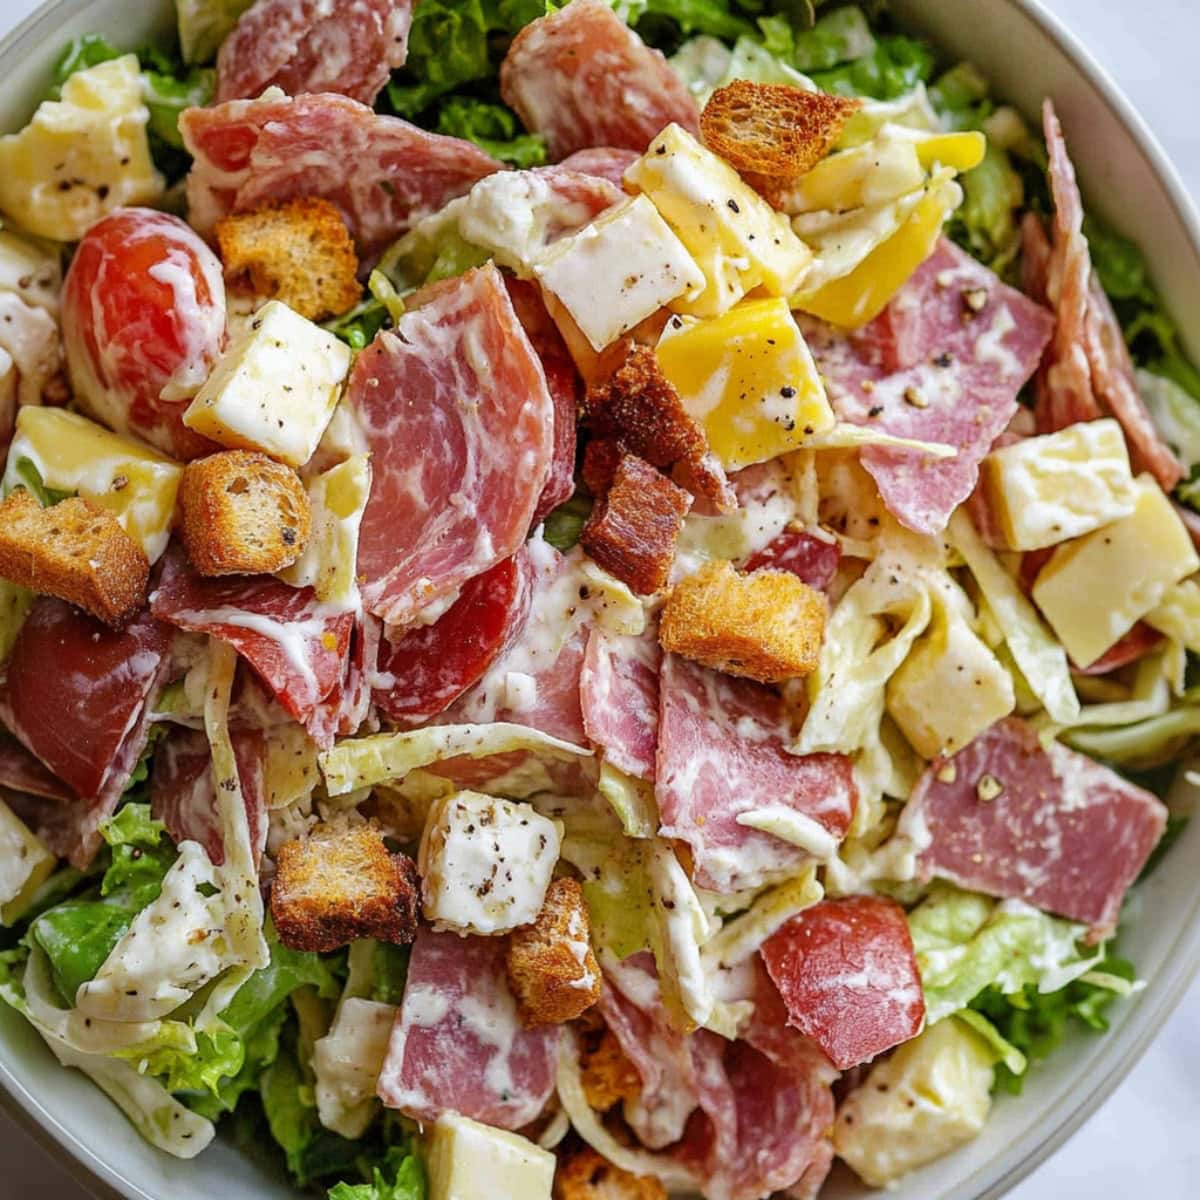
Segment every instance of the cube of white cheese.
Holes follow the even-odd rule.
[[[312,457],[332,417],[351,362],[351,349],[332,334],[311,322],[280,302],[271,300],[260,309],[241,336],[223,356],[183,416],[186,426],[228,448],[258,450],[294,467],[301,467]]]
[[[1027,551],[1045,548],[1076,538],[1133,513],[1137,496],[1123,434],[1117,421],[1108,418],[1072,425],[1056,433],[1029,438],[992,452],[983,463],[983,475],[991,505],[1000,523],[1007,544],[1012,550]]]
[[[435,802],[429,814],[420,847],[419,862],[425,915],[441,930],[488,935],[501,933],[533,922],[540,911],[560,853],[561,833],[559,826],[527,805],[463,790]]]
[[[1059,548],[1037,577],[1031,595],[1077,667],[1085,668],[1095,662],[1142,618],[1160,605],[1169,588],[1200,569],[1200,559],[1181,520],[1153,478],[1145,474],[1136,480],[1136,507],[1130,515]]]
[[[947,1154],[975,1137],[982,1130],[990,1110],[994,1057],[985,1042],[958,1018],[950,1017],[932,1026],[875,1067],[844,1101],[835,1120],[833,1140],[836,1151],[865,1182],[874,1187],[884,1187],[914,1170]]]
[[[101,217],[121,206],[151,203],[160,197],[166,185],[152,163],[146,129],[149,119],[137,57],[131,54],[75,73],[63,84],[61,101],[43,101],[23,131],[0,138],[0,211],[33,234],[60,241],[76,241]]]
[[[312,1059],[318,1115],[323,1126],[351,1140],[361,1137],[377,1111],[376,1086],[386,1055],[397,1012],[396,1006],[356,997],[344,997],[340,1004],[334,1021],[328,1032],[314,1042]]]
[[[481,1124],[460,1115],[449,1113],[440,1117],[434,1127],[428,1154],[429,1194],[431,1200],[550,1200],[556,1163],[555,1156],[520,1135]]]
[[[37,890],[53,871],[57,860],[38,837],[15,815],[4,801],[0,798],[0,923],[7,928],[19,920],[29,906]]]
[[[561,239],[533,269],[542,286],[560,301],[594,349],[598,352],[678,297],[697,295],[705,285],[705,277],[679,239],[646,197],[635,197],[606,213],[574,235]]]

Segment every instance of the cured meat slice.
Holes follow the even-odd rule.
[[[803,530],[787,529],[776,537],[769,545],[749,558],[744,565],[746,572],[764,568],[789,571],[811,587],[821,590],[827,588],[836,574],[841,558],[840,544],[835,541],[827,541]]]
[[[640,157],[640,152],[633,149],[605,146],[579,150],[563,159],[558,165],[564,168],[584,174],[606,179],[618,187],[623,187],[624,172]]]
[[[491,263],[434,289],[423,307],[404,313],[393,332],[384,332],[356,360],[344,402],[358,420],[373,456],[373,487],[361,524],[358,563],[365,608],[393,626],[410,625],[423,609],[450,596],[467,581],[514,554],[524,540],[547,477],[553,451],[553,404],[540,362],[519,323],[498,271]]]
[[[673,121],[695,134],[699,128],[697,103],[661,53],[648,47],[602,0],[573,0],[563,9],[530,23],[515,37],[500,70],[501,94],[517,112],[528,129],[545,137],[551,158],[560,159],[585,148],[608,147],[644,152],[653,137]]]
[[[771,979],[779,990],[787,1010],[789,1023],[818,1045],[840,1071],[870,1061],[880,1053],[917,1035],[925,1017],[924,996],[904,909],[890,898],[864,895],[823,901],[794,917],[764,943],[761,953]]]
[[[920,533],[940,534],[954,509],[971,495],[978,477],[979,463],[1016,413],[1018,392],[1036,369],[1055,324],[1051,314],[1002,282],[992,272],[945,239],[876,320],[849,338],[806,317],[801,322],[840,419],[895,436],[952,445],[956,456],[939,460],[914,450],[871,446],[861,452],[862,463],[873,477],[888,508],[903,524]]]
[[[74,794],[28,750],[19,742],[7,736],[0,729],[0,789],[9,789],[46,799],[60,801],[70,801]]]
[[[341,0],[335,5],[326,0],[256,0],[221,46],[217,62],[217,103],[258,96],[273,85],[293,96],[305,93],[339,93],[371,106],[388,81],[391,70],[404,65],[412,16],[412,0]]]
[[[187,110],[180,116],[180,130],[194,161],[187,183],[190,222],[205,236],[210,235],[217,220],[230,212],[250,211],[297,197],[322,197],[337,206],[367,264],[420,219],[469,191],[473,184],[502,166],[468,141],[429,133],[396,117],[383,116],[347,97],[321,93],[293,98],[270,96]]]
[[[1159,647],[1164,639],[1163,635],[1143,621],[1139,621],[1105,653],[1086,668],[1071,667],[1078,673],[1089,676],[1108,674],[1136,662]]]
[[[115,810],[149,738],[149,710],[171,667],[172,630],[144,612],[122,631],[114,631],[59,600],[43,596],[35,601],[15,641],[0,688],[0,720],[51,772],[69,786],[79,799],[69,804],[40,802],[33,807],[35,826],[54,851],[83,869],[90,862],[101,842],[98,825]]]
[[[176,845],[188,839],[202,844],[213,864],[223,865],[225,858],[222,824],[212,770],[212,753],[207,737],[199,731],[181,729],[173,731],[155,752],[151,782],[152,815],[165,824],[168,833]],[[265,848],[268,827],[264,769],[265,739],[259,731],[233,730],[231,734],[256,867]]]
[[[830,854],[847,831],[857,798],[850,759],[838,754],[791,755],[786,748],[792,739],[789,717],[780,696],[764,686],[711,671],[679,656],[667,654],[662,665],[656,791],[663,836],[687,841],[693,852],[695,882],[724,895],[794,873],[811,857]],[[789,829],[794,841],[787,841],[753,827],[750,822]]]
[[[417,725],[442,712],[481,679],[491,665],[521,633],[529,614],[533,593],[532,569],[526,552],[522,550],[465,584],[453,605],[432,625],[412,627],[393,642],[385,639],[380,646],[374,702],[385,715],[397,723]]]
[[[606,760],[625,774],[645,780],[654,779],[659,726],[659,674],[662,657],[655,626],[651,625],[641,637],[619,636],[594,628],[589,635],[580,683],[583,724],[589,740],[603,750]]]
[[[506,939],[439,933],[422,927],[413,946],[404,994],[378,1083],[378,1094],[384,1104],[422,1122],[431,1121],[450,1110],[501,1129],[517,1129],[538,1118],[554,1089],[560,1026],[523,1027],[505,977]]]
[[[319,603],[312,588],[294,588],[269,575],[208,578],[197,575],[177,547],[167,552],[159,585],[151,594],[151,610],[157,618],[190,632],[209,634],[229,643],[250,664],[285,710],[298,722],[308,723],[321,703],[342,683],[355,619],[351,612],[327,610]]]
[[[992,727],[951,759],[930,764],[903,813],[898,830],[922,847],[918,865],[924,879],[937,875],[970,889],[1020,901],[1089,925],[1096,940],[1114,931],[1125,892],[1137,877],[1165,829],[1167,809],[1154,795],[1128,782],[1108,768],[1053,741],[1043,748],[1036,730],[1018,718],[1009,718]]]
[[[318,745],[328,746],[336,735],[349,736],[357,733],[370,714],[372,699],[372,674],[378,659],[382,637],[382,622],[366,613],[359,615],[354,627],[349,654],[346,660],[344,677],[328,696],[321,702],[305,725],[309,735]]]

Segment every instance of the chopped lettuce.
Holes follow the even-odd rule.
[[[12,486],[24,486],[43,508],[50,508],[75,494],[57,490],[47,487],[37,466],[29,457],[19,457],[12,468],[12,473],[19,482]]]
[[[323,323],[323,328],[332,333],[356,351],[361,351],[373,341],[380,330],[391,327],[392,321],[387,309],[379,299],[372,295],[346,312]]]
[[[584,525],[591,513],[593,505],[592,499],[581,492],[577,493],[548,514],[544,522],[543,537],[546,542],[562,553],[566,553],[577,545]]]
[[[1189,479],[1180,488],[1180,497],[1196,508],[1200,499],[1200,482],[1196,478],[1196,469],[1200,464],[1200,401],[1176,380],[1146,369],[1138,369],[1137,374],[1138,389],[1157,428],[1178,456]]]
[[[373,1168],[371,1182],[354,1185],[343,1182],[334,1186],[328,1193],[329,1200],[425,1200],[427,1189],[425,1171],[411,1140],[401,1145],[388,1147],[383,1163]]]
[[[651,44],[677,41],[679,36],[702,34],[731,41],[754,32],[754,27],[748,19],[734,10],[751,5],[725,0],[616,0],[612,7]]]
[[[519,123],[514,113],[506,107],[468,96],[452,96],[442,105],[438,117],[437,132],[469,140],[496,158],[519,169],[527,169],[546,163],[547,153],[545,140],[541,135],[521,133]]]
[[[179,35],[184,60],[189,63],[206,63],[214,59],[221,44],[234,29],[240,16],[253,4],[255,0],[176,0]]]
[[[93,33],[76,38],[64,48],[53,68],[51,85],[47,92],[47,98],[56,101],[61,99],[63,84],[76,73],[121,57],[124,52],[116,47],[102,35]]]
[[[936,61],[932,50],[925,42],[902,35],[885,35],[876,39],[874,50],[861,58],[826,71],[814,71],[811,77],[821,90],[848,96],[870,97],[881,100],[894,100],[912,91],[931,77]]]
[[[1200,706],[1188,704],[1161,715],[1131,724],[1113,728],[1074,729],[1063,735],[1063,740],[1075,749],[1089,756],[1128,770],[1146,770],[1163,764],[1178,756],[1192,739],[1200,734]]]
[[[0,579],[0,664],[4,663],[10,654],[35,598],[35,593],[6,580]]]
[[[805,72],[824,71],[873,56],[879,46],[862,9],[854,4],[831,11],[819,19],[809,29],[797,29],[786,16],[777,15],[758,18],[765,49]]]

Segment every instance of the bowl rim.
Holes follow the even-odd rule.
[[[953,1189],[965,1198],[973,1181],[979,1181],[974,1200],[996,1200],[1030,1174],[1071,1138],[1111,1095],[1147,1050],[1200,971],[1200,888],[1189,915],[1169,948],[1164,971],[1138,998],[1137,1026],[1110,1057],[1102,1054],[1079,1082],[1086,1098],[1061,1119],[1048,1124],[1045,1132],[1014,1164],[989,1181],[984,1180],[996,1167],[985,1163]],[[1122,127],[1163,188],[1176,218],[1186,233],[1196,255],[1200,257],[1200,214],[1159,139],[1108,71],[1042,0],[999,0],[1031,20],[1093,88],[1101,102]],[[0,1109],[37,1142],[78,1184],[101,1200],[154,1200],[139,1185],[115,1172],[91,1148],[69,1131],[4,1063],[0,1062]],[[0,61],[28,46],[41,45],[64,21],[87,8],[94,0],[47,0],[0,40]]]

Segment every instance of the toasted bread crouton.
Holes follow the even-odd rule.
[[[318,321],[347,311],[360,301],[362,290],[356,278],[359,264],[350,234],[337,208],[325,199],[302,198],[253,211],[226,216],[216,223],[216,235],[221,256],[232,291],[249,291],[260,299],[278,299],[309,320]]]
[[[631,345],[622,362],[605,383],[589,388],[585,403],[589,424],[599,437],[616,441],[624,450],[665,471],[676,469],[675,480],[699,498],[706,499],[722,512],[734,511],[738,503],[717,460],[710,454],[705,433],[684,406],[677,391],[663,373],[653,350],[643,345]]]
[[[553,1200],[667,1200],[667,1193],[661,1181],[651,1176],[637,1176],[615,1166],[590,1147],[584,1147],[561,1158],[554,1179]]]
[[[737,80],[714,91],[700,118],[701,136],[707,147],[727,162],[769,200],[785,186],[808,172],[834,148],[849,117],[860,107],[862,102],[818,91],[808,92],[789,86]]]
[[[663,610],[659,636],[663,648],[720,671],[769,683],[807,675],[816,669],[825,628],[826,604],[824,596],[787,571],[763,569],[748,575],[740,574],[727,559],[709,563],[674,588]]]
[[[145,602],[150,564],[143,549],[125,530],[112,513],[89,500],[74,497],[44,509],[24,488],[17,488],[0,505],[0,577],[33,591],[65,600],[112,627],[119,628],[132,618]]]
[[[506,962],[508,980],[525,1025],[560,1024],[574,1019],[598,1002],[600,995],[600,969],[590,944],[590,924],[581,886],[575,879],[561,878],[550,883],[541,911],[533,924],[521,927],[511,933]]]
[[[608,1027],[602,1025],[598,1034],[584,1036],[581,1057],[581,1082],[589,1107],[604,1114],[619,1102],[636,1098],[642,1090],[642,1080],[636,1068],[625,1054],[616,1037]]]
[[[623,454],[607,492],[596,504],[581,532],[580,541],[585,550],[600,566],[639,594],[650,595],[663,589],[667,583],[683,518],[691,507],[691,496],[641,459],[631,454]]]
[[[415,863],[403,854],[391,854],[385,846],[382,833],[368,824],[342,828],[320,823],[305,838],[283,843],[278,852],[270,908],[281,943],[292,949],[325,953],[366,937],[399,944],[413,941],[418,923],[420,884]]]
[[[585,447],[581,467],[581,475],[584,485],[592,496],[599,501],[606,495],[610,487],[618,466],[625,452],[616,440],[608,438],[592,438]]]
[[[192,563],[203,576],[273,573],[293,564],[306,547],[311,531],[311,505],[304,484],[293,469],[257,451],[225,451],[188,463],[179,490],[183,542]]]

